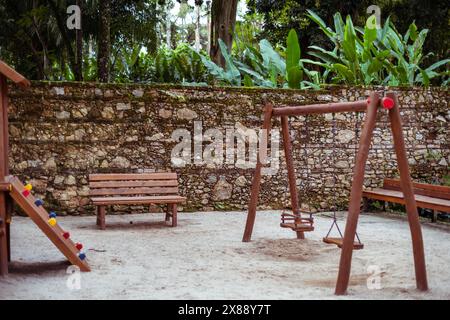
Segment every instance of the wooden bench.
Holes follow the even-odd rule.
[[[177,227],[177,205],[186,201],[186,198],[179,195],[177,173],[145,173],[141,174],[93,174],[89,175],[89,179],[90,195],[93,203],[97,208],[97,226],[104,231],[106,225],[105,221],[106,207],[112,205],[140,205],[163,204],[167,205],[165,219],[166,223],[172,219],[172,227]]]
[[[437,211],[450,213],[450,187],[420,183],[413,183],[413,187],[417,206],[420,208],[433,210],[433,214],[432,221],[435,222],[437,218]],[[384,179],[383,188],[363,191],[364,206],[364,210],[367,210],[369,204],[368,200],[372,199],[402,204],[405,204],[400,185],[400,180],[396,179]]]

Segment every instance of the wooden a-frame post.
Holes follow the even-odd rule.
[[[5,184],[5,177],[9,175],[9,161],[8,157],[9,149],[8,122],[8,96],[7,79],[22,87],[26,87],[30,86],[30,82],[24,77],[0,60],[0,145],[0,184]],[[12,201],[8,194],[8,190],[4,190],[0,189],[0,276],[8,274],[8,263],[10,259],[10,223],[12,208]]]
[[[284,144],[293,213],[298,212],[298,199],[289,133],[288,116],[314,114],[346,112],[366,112],[366,116],[354,168],[349,207],[342,248],[338,276],[336,285],[335,294],[340,295],[346,294],[350,277],[353,248],[361,205],[365,170],[380,103],[380,96],[372,91],[368,101],[363,101],[291,107],[275,108],[270,104],[266,104],[263,128],[268,130],[265,134],[266,142],[271,126],[272,117],[281,117]],[[396,155],[400,174],[401,188],[404,195],[412,240],[416,281],[417,288],[422,291],[426,291],[428,287],[422,234],[408,165],[398,100],[395,93],[389,92],[386,97],[395,103],[389,111],[389,116]],[[258,156],[252,187],[246,225],[243,239],[244,243],[250,241],[256,216],[257,203],[260,191],[262,164]]]

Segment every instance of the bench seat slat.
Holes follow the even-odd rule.
[[[93,197],[92,202],[96,205],[129,205],[150,204],[158,204],[162,203],[167,204],[178,203],[182,203],[186,201],[185,197],[174,195],[169,196],[140,196],[126,197],[127,196],[120,197]]]
[[[178,193],[178,187],[143,187],[139,188],[111,188],[91,189],[89,193],[91,197],[92,196],[111,196],[118,195],[116,196],[123,195],[164,195],[170,194],[177,195]]]
[[[372,190],[363,190],[363,197],[386,201],[393,202],[401,204],[405,204],[403,193],[400,191],[391,190],[383,189],[376,189]],[[420,195],[415,195],[416,202],[418,207],[432,209],[446,212],[450,212],[450,200],[443,199]]]
[[[177,173],[141,173],[143,174],[137,173],[139,174],[89,174],[89,181],[110,181],[131,180],[177,180]]]
[[[178,186],[178,180],[136,180],[134,181],[108,181],[94,182],[90,182],[89,186],[91,189],[100,188],[120,188],[147,187],[174,187]]]

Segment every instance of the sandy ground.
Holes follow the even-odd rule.
[[[168,228],[161,222],[162,214],[107,216],[107,231],[98,231],[95,227],[95,217],[60,217],[59,221],[65,229],[70,230],[73,238],[84,243],[92,272],[81,274],[81,290],[71,290],[66,286],[70,275],[66,273],[67,263],[60,253],[29,219],[16,217],[12,226],[12,247],[13,259],[10,276],[0,280],[0,299],[450,299],[450,232],[427,226],[423,226],[430,291],[426,293],[418,292],[415,288],[414,272],[409,229],[406,221],[363,214],[360,220],[359,232],[366,249],[354,252],[351,282],[348,296],[338,297],[333,295],[340,253],[337,247],[322,243],[321,239],[326,233],[331,223],[331,218],[316,216],[316,231],[307,234],[307,240],[296,240],[293,231],[279,228],[279,211],[258,212],[252,243],[241,243],[246,215],[242,212],[224,213],[180,213],[178,228]],[[368,289],[368,266],[379,266],[381,289]]]

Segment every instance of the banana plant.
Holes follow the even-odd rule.
[[[217,65],[208,57],[197,53],[198,56],[201,60],[207,70],[208,70],[209,74],[221,83],[230,85],[241,86],[242,81],[241,78],[241,74],[235,65],[231,56],[228,52],[227,46],[225,44],[222,39],[219,39],[219,45],[226,62],[226,70],[223,68]]]
[[[362,84],[367,85],[371,84],[392,85],[413,85],[420,84],[426,86],[430,85],[430,79],[446,75],[446,73],[438,73],[437,69],[449,63],[449,59],[440,61],[427,68],[422,68],[423,61],[433,53],[423,54],[423,47],[428,31],[426,29],[419,32],[415,24],[411,24],[406,34],[402,37],[388,17],[384,27],[378,30],[367,25],[363,28],[354,27],[349,15],[344,22],[339,12],[334,15],[334,30],[326,25],[320,17],[312,11],[308,10],[309,19],[313,20],[336,47],[331,51],[316,46],[311,46],[309,54],[320,61],[304,60],[302,62],[322,66],[328,73],[323,76],[332,75],[331,81],[335,83],[344,83],[353,85]]]
[[[278,87],[300,89],[312,88],[319,89],[321,78],[318,72],[305,69],[301,59],[301,52],[297,34],[295,30],[291,30],[287,38],[287,45],[286,49],[282,48],[275,49],[268,41],[264,39],[259,42],[259,48],[256,48],[249,44],[242,50],[242,43],[239,52],[242,52],[241,56],[232,56],[228,51],[223,41],[219,40],[219,44],[226,63],[226,69],[216,65],[208,58],[203,56],[201,58],[205,66],[213,77],[221,83],[232,85],[243,85],[249,87],[253,86],[274,88]],[[304,79],[305,75],[310,81]]]
[[[301,52],[297,34],[295,30],[291,29],[289,33],[287,38],[286,59],[286,79],[288,83],[289,88],[294,88],[299,89],[301,85],[303,78],[303,71],[300,59]]]

